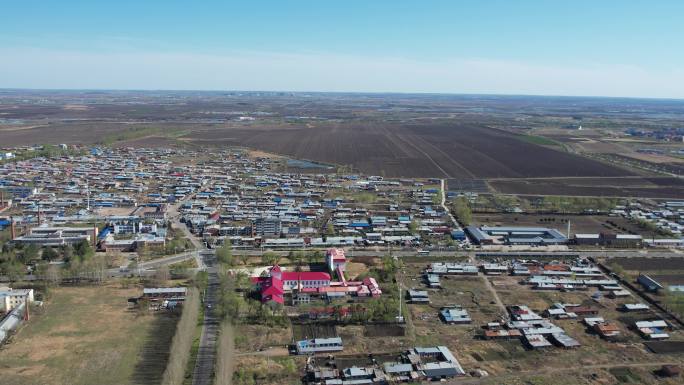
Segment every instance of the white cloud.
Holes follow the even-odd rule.
[[[425,61],[402,58],[341,55],[322,53],[306,53],[296,54],[261,52],[245,52],[213,55],[207,54],[132,51],[128,52],[108,53],[6,48],[0,48],[0,88],[59,88],[261,90],[385,92],[485,93],[605,96],[660,97],[684,98],[684,69],[656,71],[635,66],[598,64],[574,65],[542,65],[517,61],[459,58],[449,58],[438,61]]]

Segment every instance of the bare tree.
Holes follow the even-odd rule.
[[[53,285],[58,285],[61,281],[61,271],[59,267],[60,266],[50,264],[47,268],[45,277],[46,281]]]
[[[189,288],[183,307],[183,312],[179,321],[176,327],[176,331],[171,344],[169,359],[162,380],[162,385],[179,385],[183,383],[185,371],[189,358],[200,309],[200,303],[199,294],[195,288]]]

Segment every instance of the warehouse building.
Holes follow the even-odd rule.
[[[467,234],[473,243],[480,245],[557,245],[566,244],[568,241],[567,237],[557,230],[552,228],[532,227],[514,227],[470,226],[466,228]]]
[[[637,248],[642,247],[642,242],[643,240],[641,235],[627,234],[597,233],[599,234],[575,234],[573,240],[575,244],[587,246],[596,246],[620,248]]]

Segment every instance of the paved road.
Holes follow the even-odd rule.
[[[181,203],[178,203],[174,205],[170,205],[167,213],[171,222],[172,220],[173,227],[181,230],[185,236],[185,237],[189,239],[197,251],[194,256],[195,260],[199,269],[204,270],[206,266],[205,267],[203,259],[200,255],[199,251],[205,248],[204,244],[193,234],[189,230],[186,225],[180,222],[180,213],[178,212],[178,208]]]
[[[682,257],[681,252],[634,250],[630,251],[620,250],[588,251],[579,251],[569,250],[558,253],[569,254],[577,254],[583,257],[642,257],[655,258]],[[148,270],[153,270],[158,266],[171,264],[194,258],[198,258],[200,253],[197,251],[191,251],[178,254],[146,262],[139,264],[143,274]],[[457,255],[462,255],[470,257],[471,262],[475,260],[475,255],[479,253],[504,254],[509,252],[499,252],[481,251],[433,251],[424,259],[428,260],[432,257],[445,257]],[[264,253],[259,249],[234,249],[232,254],[239,255],[261,256]],[[368,250],[353,250],[353,256],[381,256],[385,254],[384,248],[382,251]],[[417,255],[417,251],[393,250],[391,254],[401,257],[411,257]],[[108,269],[108,275],[112,277],[131,275],[131,272],[120,272],[119,269]],[[286,257],[290,251],[280,250],[276,250],[275,253]],[[32,280],[33,276],[27,276],[26,280]],[[7,280],[6,277],[0,277],[0,281]],[[555,252],[548,252],[549,255]]]
[[[204,303],[205,311],[201,336],[196,363],[193,373],[192,385],[211,385],[214,379],[216,356],[217,342],[219,327],[219,317],[215,314],[219,288],[219,279],[216,267],[212,266],[207,266],[208,280],[208,285],[204,297]],[[206,265],[214,265],[211,261]]]
[[[587,251],[570,250],[554,251],[533,250],[519,251],[498,251],[476,250],[431,251],[426,260],[431,257],[466,256],[474,256],[481,253],[498,254],[525,253],[562,254],[577,254],[584,257],[590,256],[599,257],[607,256],[612,257],[651,257],[655,258],[674,257],[682,257],[682,253],[658,250],[643,250],[609,250]],[[386,248],[380,248],[376,250],[370,249],[354,249],[353,256],[381,256],[386,254]],[[259,256],[263,254],[263,251],[259,249],[233,249],[233,255],[242,255]],[[412,250],[392,250],[392,254],[401,257],[416,256],[418,251]],[[290,250],[273,250],[277,255],[287,256]]]

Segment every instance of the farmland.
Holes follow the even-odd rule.
[[[630,175],[627,171],[530,142],[514,134],[475,123],[454,120],[437,123],[405,124],[375,123],[339,124],[327,123],[309,127],[289,128],[209,129],[193,132],[192,141],[210,140],[227,145],[241,145],[298,158],[351,166],[360,172],[398,177],[437,177],[462,178],[593,176],[619,176]]]
[[[503,194],[534,195],[593,196],[598,197],[604,196],[625,197],[635,196],[653,198],[679,198],[684,197],[684,189],[681,179],[668,177],[615,177],[613,178],[576,178],[518,179],[500,179],[488,181],[493,189]]]
[[[149,125],[139,125],[137,130],[130,131],[128,125],[101,123],[56,124],[18,130],[3,129],[2,134],[7,143],[23,144],[31,143],[39,136],[44,142],[59,143],[96,143],[121,139],[117,146],[131,146],[195,145],[200,146],[243,146],[296,158],[349,166],[358,171],[392,177],[502,178],[585,176],[604,176],[609,177],[630,175],[630,172],[606,164],[540,145],[521,136],[475,123],[453,120],[440,123],[413,124],[409,125],[383,122],[374,124],[323,123],[314,125],[237,127],[202,125],[174,125],[162,132]],[[119,134],[122,130],[131,134]]]
[[[542,102],[533,97],[478,97],[435,95],[274,94],[241,93],[139,92],[26,92],[18,94],[5,90],[0,96],[0,131],[5,145],[34,144],[37,138],[46,143],[109,143],[116,146],[242,146],[295,158],[347,166],[361,172],[396,177],[441,177],[470,179],[552,177],[612,177],[634,175],[631,171],[568,152],[555,138],[548,139],[529,130],[543,123],[531,118],[525,126],[520,124],[519,116],[540,110],[529,103]],[[550,98],[544,104],[547,114],[557,114],[567,107],[562,100]],[[603,106],[594,101],[587,104],[599,112]],[[663,106],[675,111],[677,106]]]
[[[642,271],[663,271],[684,270],[684,258],[679,257],[652,259],[654,258],[640,257],[631,257],[627,258],[612,258],[608,259],[608,263],[621,265],[625,270]]]
[[[121,289],[114,285],[100,287],[63,287],[53,289],[50,299],[14,337],[12,342],[3,348],[3,353],[0,357],[0,366],[2,373],[0,384],[94,384],[145,384],[159,382],[166,365],[170,342],[175,330],[176,317],[141,314],[126,308],[126,297],[139,295],[139,288]]]

